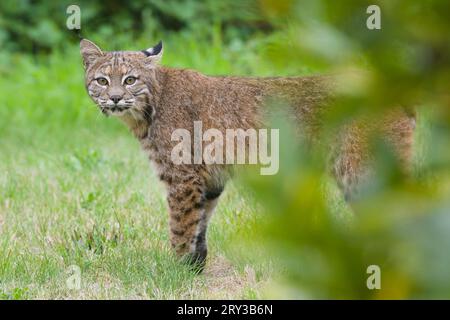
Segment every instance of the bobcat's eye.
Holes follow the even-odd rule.
[[[134,84],[136,81],[136,77],[130,76],[126,78],[124,82],[125,84],[130,85]]]
[[[99,85],[106,86],[108,84],[108,80],[106,78],[102,77],[98,78],[96,80]]]

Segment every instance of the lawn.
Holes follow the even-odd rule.
[[[272,284],[282,271],[275,267],[266,249],[253,243],[263,218],[256,202],[237,181],[229,184],[221,199],[211,223],[208,238],[210,252],[205,272],[197,277],[187,267],[177,262],[169,246],[166,205],[164,191],[136,140],[117,119],[103,117],[85,92],[82,66],[78,48],[75,44],[63,52],[57,51],[47,56],[33,56],[21,54],[1,54],[0,60],[0,299],[175,299],[179,298],[196,299],[228,298],[237,299],[273,297],[277,287]],[[264,75],[310,74],[318,71],[300,63],[272,66],[262,49],[271,37],[256,38],[245,43],[237,42],[224,47],[220,39],[213,38],[210,42],[185,37],[181,34],[166,39],[163,63],[170,66],[194,68],[207,74]],[[339,217],[348,217],[348,211],[331,184],[331,210]],[[125,45],[123,49],[139,49],[151,46],[141,39],[138,43]],[[424,135],[419,135],[417,160],[423,159]],[[75,270],[80,270],[80,287],[70,286]],[[419,118],[419,132],[426,132],[426,123]],[[277,296],[288,297],[287,292]]]
[[[239,185],[228,185],[211,224],[208,237],[210,253],[206,269],[202,275],[196,276],[185,266],[177,262],[169,246],[166,205],[164,191],[147,160],[138,143],[117,119],[103,117],[88,97],[84,89],[83,74],[78,47],[75,45],[64,53],[55,53],[49,56],[3,55],[0,70],[0,129],[0,299],[77,298],[83,299],[130,298],[134,299],[213,298],[260,298],[263,294],[263,288],[273,273],[268,259],[255,259],[246,256],[245,250],[236,239],[251,238],[254,227],[258,222],[258,214],[252,199],[246,196]],[[182,52],[182,45],[167,46],[169,65],[183,65],[196,68],[207,73],[244,73],[240,67],[249,59],[253,61],[246,73],[267,73],[262,66],[257,67],[255,50],[249,52],[255,56],[243,55],[234,65],[222,55],[233,54],[230,50],[213,50],[209,55],[200,48],[193,50],[191,56],[178,59],[171,51]],[[67,282],[74,274],[73,268],[80,268],[80,288],[68,287]]]

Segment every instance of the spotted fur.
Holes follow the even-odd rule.
[[[171,244],[179,256],[187,256],[189,260],[202,267],[207,256],[206,233],[209,220],[230,175],[230,169],[223,165],[174,165],[170,157],[171,151],[177,142],[170,140],[174,129],[183,128],[193,133],[193,121],[202,121],[203,129],[215,128],[223,132],[227,129],[246,129],[262,127],[267,114],[263,106],[268,98],[274,98],[285,101],[293,107],[293,114],[302,129],[300,133],[308,137],[313,143],[321,121],[321,117],[331,96],[333,79],[328,77],[266,78],[212,77],[203,75],[195,71],[163,67],[158,64],[163,52],[162,43],[150,49],[139,51],[104,52],[89,40],[81,40],[81,49],[85,70],[86,87],[91,97],[105,115],[115,115],[125,122],[136,137],[154,165],[160,179],[166,185],[168,206],[170,213],[169,224]],[[350,124],[341,134],[332,151],[332,170],[347,197],[351,197],[353,190],[365,173],[367,158],[366,142],[368,135],[367,130],[359,124]],[[400,157],[408,163],[412,140],[413,120],[405,111],[397,110],[384,118],[380,127],[391,142],[399,151]],[[136,79],[131,86],[124,82],[128,76]],[[109,85],[100,84],[98,78],[105,78]]]

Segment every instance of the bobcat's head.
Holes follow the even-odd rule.
[[[129,115],[135,118],[147,118],[151,116],[154,111],[151,106],[154,95],[153,85],[156,86],[155,79],[155,71],[162,56],[162,42],[160,42],[154,47],[141,51],[120,51],[104,52],[99,47],[89,40],[84,39],[79,42],[85,70],[85,75],[86,87],[90,96],[100,109],[106,115],[127,116]]]

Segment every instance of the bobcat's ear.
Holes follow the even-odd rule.
[[[162,41],[159,41],[159,43],[153,47],[151,47],[147,49],[142,51],[146,56],[146,65],[149,66],[153,66],[159,63],[161,60],[163,53],[163,46]]]
[[[103,54],[102,50],[96,45],[92,42],[86,39],[82,39],[80,42],[80,51],[83,59],[83,63],[85,68],[86,69],[95,62],[95,60],[102,56]]]

